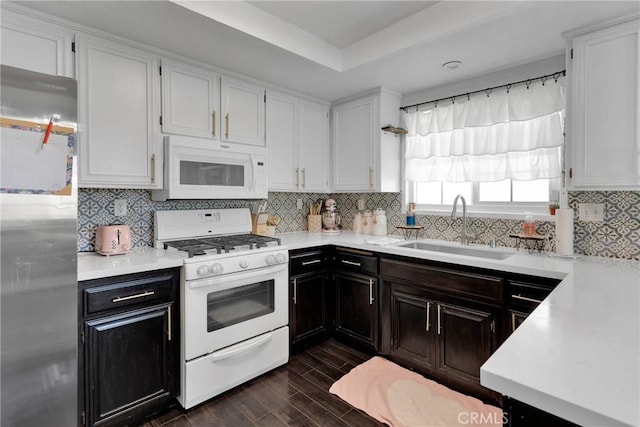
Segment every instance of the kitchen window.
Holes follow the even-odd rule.
[[[561,186],[565,103],[563,73],[552,75],[465,95],[404,108],[404,123],[408,131],[406,139],[404,164],[405,184],[405,202],[415,202],[418,211],[449,211],[456,194],[462,194],[470,206],[470,212],[503,213],[521,213],[525,210],[546,214],[548,202],[558,200]]]

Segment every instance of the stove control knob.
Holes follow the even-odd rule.
[[[275,256],[271,254],[266,257],[265,261],[267,265],[272,265],[277,264],[277,261]]]
[[[286,262],[286,256],[282,253],[280,253],[276,255],[276,260],[278,264],[282,264]]]
[[[248,268],[249,264],[248,260],[245,258],[244,258],[239,261],[239,266],[243,269],[244,269]]]
[[[219,274],[223,273],[224,269],[223,265],[219,263],[214,263],[216,264],[212,264],[210,268],[212,274]]]
[[[205,265],[203,265],[197,268],[197,275],[200,276],[204,276],[208,275],[210,271],[209,266]]]

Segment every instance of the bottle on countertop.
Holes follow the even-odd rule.
[[[536,234],[536,222],[531,212],[525,212],[525,218],[523,226],[523,234],[528,236],[532,236]]]
[[[408,202],[408,207],[406,215],[406,225],[409,226],[414,226],[415,224],[415,203],[411,202],[409,204]]]

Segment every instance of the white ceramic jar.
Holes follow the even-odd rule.
[[[386,213],[383,209],[377,208],[373,214],[372,234],[378,236],[387,236],[387,220]]]
[[[372,233],[373,221],[373,213],[369,210],[368,210],[364,212],[362,222],[362,233],[365,234],[370,234]]]
[[[353,231],[356,233],[362,233],[362,229],[363,225],[362,226],[363,220],[363,216],[361,212],[357,212],[355,216],[354,215],[353,226]]]

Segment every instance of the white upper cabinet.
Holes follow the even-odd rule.
[[[349,192],[399,192],[401,187],[400,182],[400,139],[381,131],[382,126],[388,124],[398,124],[399,118],[400,96],[384,89],[379,89],[362,97],[333,105],[332,154],[333,178],[332,191]]]
[[[78,134],[79,186],[84,187],[127,188],[144,188],[157,189],[162,188],[163,153],[159,125],[160,84],[158,71],[159,63],[157,56],[141,49],[95,37],[82,35],[77,37],[78,111]]]
[[[299,120],[299,112],[298,99],[272,91],[267,91],[266,116],[266,140],[268,156],[268,190],[291,191],[300,190],[300,173],[298,144],[299,138],[298,126]]]
[[[162,63],[162,132],[192,136],[217,140],[220,133],[220,77],[216,74],[206,70],[163,58]]]
[[[269,154],[269,191],[280,191],[323,192],[328,190],[328,132],[329,128],[328,119],[329,110],[327,106],[272,91],[267,91],[266,120],[266,128],[267,150]]]
[[[2,64],[48,74],[69,77],[73,77],[73,54],[72,50],[73,32],[61,26],[17,13],[3,8],[1,16],[1,31],[0,38],[1,42],[0,59]]]
[[[329,190],[329,109],[327,105],[301,100],[299,106],[299,165],[302,175],[300,184],[303,191],[310,192],[324,192]]]
[[[364,98],[333,106],[333,175],[332,190],[337,191],[374,191],[373,167],[375,122],[378,115],[377,100],[376,96],[369,96]]]
[[[221,141],[265,146],[265,89],[249,83],[226,77],[221,78],[221,119],[222,123],[221,136]]]
[[[567,146],[567,169],[570,175],[567,181],[569,189],[640,189],[640,117],[639,54],[640,50],[639,37],[640,20],[636,17],[587,29],[582,29],[566,34],[573,57],[569,52],[568,65],[572,83],[567,114],[568,131]]]

